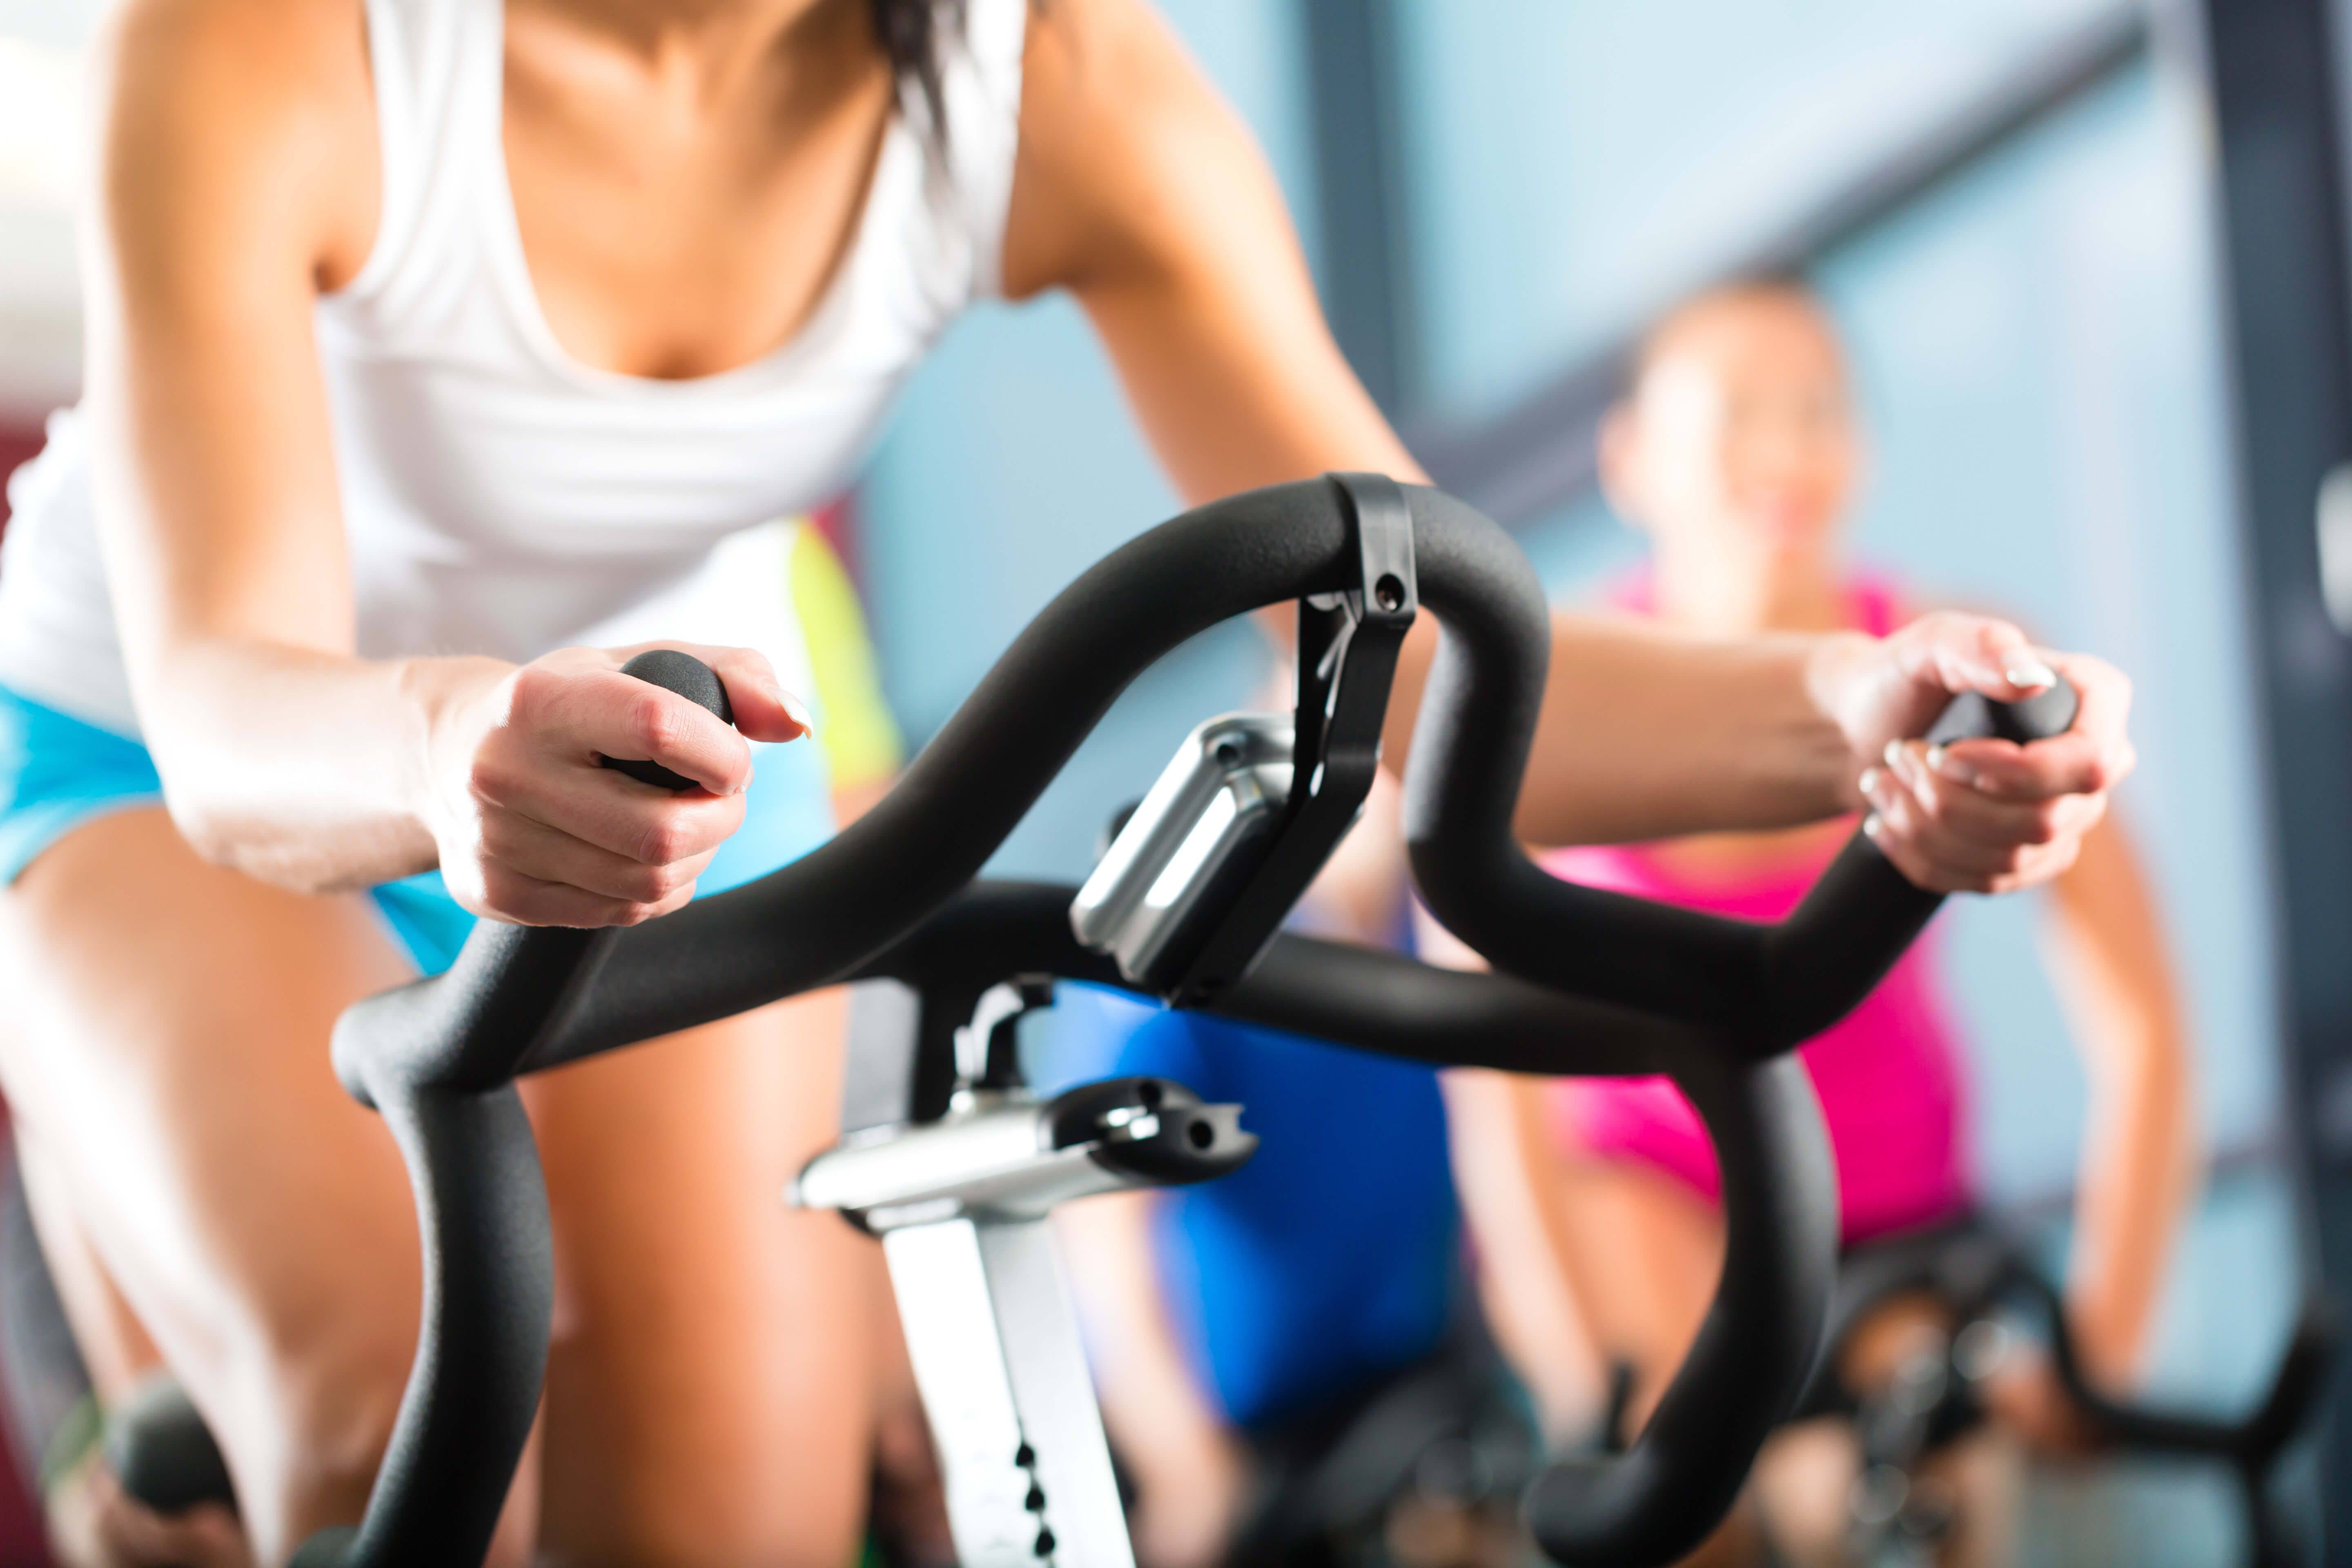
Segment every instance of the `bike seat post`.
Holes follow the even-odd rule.
[[[1134,1558],[1077,1327],[1046,1219],[980,1220],[965,1217],[896,1228],[885,1234],[884,1247],[913,1366],[932,1426],[959,1560],[971,1568],[1004,1568],[1054,1562],[1079,1568],[1130,1568]]]
[[[1022,1014],[1052,1002],[1051,984],[1033,979],[990,987],[956,1034],[960,1082],[942,1117],[857,1131],[804,1168],[790,1196],[798,1206],[835,1209],[881,1239],[912,1364],[940,1459],[950,1521],[961,1562],[973,1568],[1061,1563],[1076,1568],[1133,1568],[1126,1522],[1078,1329],[1051,1231],[1051,1210],[1074,1197],[1138,1186],[1203,1180],[1238,1166],[1256,1142],[1238,1127],[1239,1107],[1205,1105],[1182,1087],[1159,1079],[1107,1079],[1041,1101],[1020,1082],[1013,1040]]]

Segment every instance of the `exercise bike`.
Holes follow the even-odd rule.
[[[2336,1333],[2333,1313],[2323,1301],[2305,1300],[2268,1387],[2245,1415],[2232,1420],[2196,1416],[2118,1402],[2088,1384],[2058,1289],[2021,1244],[1990,1226],[1972,1220],[1875,1244],[1854,1254],[1842,1272],[1831,1315],[1827,1351],[1797,1406],[1793,1419],[1835,1415],[1853,1422],[1863,1463],[1847,1510],[1847,1559],[1870,1567],[1926,1562],[1958,1524],[1955,1501],[1922,1481],[1923,1464],[1989,1420],[1984,1390],[2019,1347],[2010,1316],[2021,1309],[2045,1336],[2050,1364],[2094,1446],[2103,1451],[2167,1456],[2218,1463],[2231,1474],[2242,1501],[2249,1568],[2287,1568],[2296,1558],[2269,1496],[2269,1481],[2283,1452],[2305,1427],[2324,1387]],[[1898,1301],[1926,1309],[1924,1321],[1882,1386],[1849,1383],[1841,1352],[1873,1318]]]
[[[1564,1563],[1669,1563],[1702,1541],[1729,1508],[1763,1439],[1793,1405],[1817,1352],[1835,1272],[1836,1194],[1817,1106],[1790,1050],[1858,1002],[1938,908],[1858,834],[1789,920],[1752,926],[1557,881],[1529,862],[1509,830],[1549,657],[1549,616],[1530,567],[1500,529],[1441,492],[1340,474],[1231,497],[1163,524],[1106,558],[1046,606],[880,804],[827,845],[766,878],[627,931],[479,926],[449,972],[352,1005],[334,1031],[334,1064],[349,1089],[384,1116],[412,1173],[425,1259],[423,1325],[408,1386],[363,1519],[304,1543],[302,1567],[478,1563],[487,1547],[540,1398],[553,1289],[545,1188],[515,1079],[827,984],[888,978],[912,990],[919,1066],[905,1117],[822,1156],[795,1183],[796,1202],[837,1209],[883,1239],[940,1451],[959,1553],[969,1568],[1045,1563],[1120,1568],[1132,1563],[1109,1463],[1042,1217],[1058,1202],[1106,1187],[1209,1178],[1248,1156],[1237,1116],[1161,1079],[1113,1079],[1040,1101],[1018,1086],[1009,1024],[1058,977],[1124,985],[1184,1005],[1423,1062],[1556,1074],[1670,1074],[1704,1118],[1725,1174],[1727,1258],[1707,1322],[1643,1431],[1623,1452],[1549,1463],[1526,1489],[1524,1517],[1538,1545]],[[1300,602],[1299,694],[1294,714],[1200,731],[1084,889],[973,879],[1126,684],[1183,639],[1229,617],[1291,600]],[[1481,976],[1283,933],[1280,921],[1353,819],[1371,780],[1397,646],[1424,604],[1444,628],[1407,773],[1405,817],[1415,879],[1431,911],[1494,965]],[[1958,699],[1935,733],[2038,737],[2072,723],[2071,691],[2009,707]],[[725,712],[716,678],[677,655],[632,668]]]

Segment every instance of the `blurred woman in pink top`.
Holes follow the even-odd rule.
[[[1826,312],[1801,286],[1774,282],[1730,287],[1691,300],[1655,329],[1601,437],[1602,480],[1618,512],[1651,537],[1652,565],[1618,596],[1626,612],[1724,637],[1851,629],[1884,635],[1911,616],[1889,584],[1847,564],[1838,531],[1862,463],[1843,357]],[[1636,1374],[1630,1419],[1637,1426],[1696,1334],[1718,1270],[1722,1247],[1714,1154],[1694,1113],[1666,1081],[1490,1079],[1448,1088],[1456,1126],[1491,1151],[1487,1179],[1465,1179],[1493,1300],[1513,1303],[1497,1328],[1558,1422],[1591,1401],[1596,1366],[1619,1361]],[[2094,1376],[2120,1390],[2132,1383],[2193,1168],[2186,1048],[2157,922],[2129,846],[2111,820],[2090,834],[2051,901],[2052,965],[2091,1079],[2092,1117],[2082,1156],[2067,1309]],[[1930,932],[1849,1017],[1801,1049],[1824,1110],[1839,1174],[1848,1245],[1956,1217],[1969,1204],[1964,1056]],[[1568,879],[1732,915],[1769,920],[1786,914],[1854,826],[1851,818],[1813,827],[1554,851],[1548,866]],[[1832,1560],[1853,1459],[1849,1436],[1821,1432],[1783,1436],[1759,1468],[1759,1502],[1779,1548],[1801,1561]],[[1861,779],[1868,830],[1911,811],[1957,769],[1957,760],[1918,744],[1895,748]],[[2071,1446],[2070,1420],[2046,1369],[2025,1368],[1997,1393],[2009,1432],[2045,1449]],[[1757,1549],[1754,1515],[1736,1519],[1695,1561],[1748,1562]],[[2000,1533],[1998,1493],[1979,1479],[1976,1536],[1957,1555],[1979,1560]]]

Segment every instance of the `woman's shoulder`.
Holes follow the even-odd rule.
[[[373,232],[377,153],[363,0],[128,0],[112,11],[94,49],[96,94],[103,144],[100,176],[109,214],[120,216],[124,203],[165,208],[179,221],[237,221],[260,206],[317,249],[316,264],[331,271],[349,251],[354,269]]]
[[[1024,44],[1014,198],[1005,253],[1006,288],[1018,296],[1159,265],[1198,239],[1205,206],[1213,213],[1235,158],[1256,158],[1255,146],[1165,21],[1140,0],[1055,0],[1030,7]]]
[[[134,91],[167,106],[208,110],[217,122],[231,125],[351,105],[355,89],[363,111],[369,95],[367,21],[363,0],[127,0],[110,11],[96,48],[100,89],[111,103]]]

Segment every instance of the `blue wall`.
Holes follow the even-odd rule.
[[[1405,74],[1404,128],[1428,397],[1456,414],[1507,402],[1533,379],[1670,301],[1918,128],[1930,125],[2011,69],[2021,52],[2120,6],[2117,0],[1950,0],[1895,5],[1878,0],[1522,0],[1512,4],[1396,0]]]

